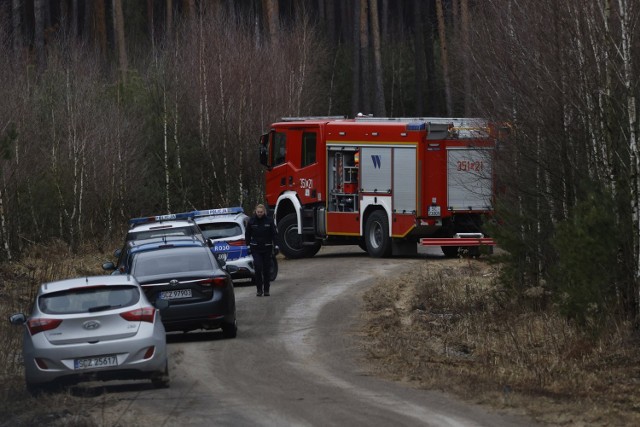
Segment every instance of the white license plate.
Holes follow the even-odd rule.
[[[441,214],[441,210],[440,206],[429,206],[428,209],[428,216],[440,216]]]
[[[163,299],[168,300],[175,299],[188,298],[192,297],[192,290],[190,289],[177,289],[179,290],[174,290],[164,291],[160,293],[160,298]]]
[[[74,362],[74,369],[79,370],[93,368],[105,367],[118,366],[118,361],[116,355],[106,355],[108,356],[103,356],[87,358],[75,359]]]

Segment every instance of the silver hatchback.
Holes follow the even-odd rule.
[[[150,304],[140,286],[131,275],[113,275],[76,278],[42,284],[35,298],[31,315],[27,317],[24,313],[11,315],[10,322],[15,325],[24,325],[23,346],[23,356],[27,389],[32,393],[57,385],[73,384],[85,380],[148,379],[157,387],[165,387],[169,384],[166,338],[166,333],[160,318],[159,309]]]

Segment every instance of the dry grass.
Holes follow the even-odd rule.
[[[558,425],[640,425],[640,353],[637,348],[640,341],[630,324],[612,325],[609,332],[598,339],[588,339],[569,322],[551,311],[536,310],[536,298],[543,297],[532,292],[528,297],[531,301],[511,301],[496,284],[499,266],[476,260],[427,260],[420,270],[389,283],[379,283],[365,295],[365,329],[363,341],[373,370],[395,379],[407,381],[424,388],[446,390],[467,399],[511,411],[524,411],[540,422]]]
[[[35,425],[62,426],[87,426],[96,425],[84,415],[86,411],[86,399],[74,395],[70,392],[48,394],[45,399],[30,396],[25,389],[21,354],[22,328],[11,326],[7,320],[11,314],[19,312],[29,313],[35,293],[40,283],[66,278],[87,275],[105,274],[101,267],[102,262],[111,258],[111,251],[119,244],[110,245],[106,252],[94,247],[85,247],[80,249],[77,255],[71,254],[67,246],[61,243],[43,246],[38,245],[26,251],[31,255],[27,258],[0,266],[0,383],[0,426],[31,426]]]

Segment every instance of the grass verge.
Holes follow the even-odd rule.
[[[407,381],[418,387],[441,390],[453,393],[464,399],[510,412],[526,413],[539,422],[555,425],[640,425],[640,339],[630,324],[610,324],[606,333],[597,338],[587,337],[574,325],[551,310],[541,310],[535,300],[544,297],[533,292],[526,297],[529,301],[511,299],[497,283],[500,266],[479,259],[437,260],[429,259],[418,270],[389,282],[379,283],[365,294],[363,343],[370,367],[376,373],[396,380]]]

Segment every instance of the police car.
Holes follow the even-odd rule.
[[[204,242],[206,242],[200,230],[192,218],[191,213],[181,213],[179,214],[171,214],[147,217],[135,218],[129,220],[129,229],[126,237],[126,241],[139,240],[144,240],[154,238],[160,238],[168,236],[193,236]]]
[[[194,220],[207,240],[213,254],[221,262],[238,267],[238,271],[232,274],[232,279],[253,279],[255,272],[253,260],[248,244],[245,240],[245,229],[249,219],[241,207],[229,207],[192,212]],[[271,280],[275,280],[278,272],[277,259],[273,255],[271,269]]]

